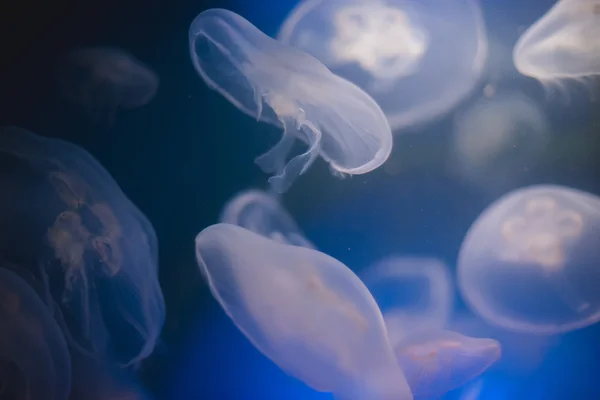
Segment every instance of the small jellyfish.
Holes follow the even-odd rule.
[[[368,173],[383,164],[390,154],[392,146],[392,135],[384,115],[379,107],[371,97],[353,84],[335,75],[310,55],[271,39],[238,14],[222,9],[212,9],[199,14],[192,23],[189,32],[190,53],[195,69],[209,87],[217,91],[243,112],[255,118],[283,128],[283,135],[280,141],[266,153],[255,160],[263,171],[274,174],[269,180],[274,191],[280,193],[286,191],[297,177],[305,172],[319,155],[330,165],[332,171],[339,175],[352,175]],[[297,139],[308,145],[308,150],[287,160]]]
[[[455,119],[451,145],[452,153],[450,169],[454,170],[460,178],[486,191],[502,190],[513,187],[523,175],[523,171],[533,170],[543,154],[550,139],[551,130],[545,114],[535,102],[520,92],[497,92],[490,98],[482,98],[457,115]]]
[[[540,19],[524,32],[514,47],[513,60],[516,68],[522,74],[536,79],[545,85],[559,84],[561,80],[568,79],[581,80],[588,77],[600,74],[600,0],[560,0]]]
[[[237,194],[235,197],[228,201],[221,214],[219,222],[240,226],[261,235],[279,242],[311,248],[316,248],[313,244],[307,240],[293,218],[287,211],[275,196],[259,190],[248,190]]]
[[[393,347],[399,364],[404,373],[415,398],[426,398],[440,396],[465,384],[480,375],[498,360],[501,355],[501,344],[494,339],[469,337],[456,332],[445,330],[434,331],[416,332]]]
[[[159,84],[159,76],[148,67],[128,53],[120,49],[98,47],[79,49],[71,52],[62,59],[58,66],[58,85],[65,98],[73,103],[82,107],[88,116],[96,122],[105,122],[112,123],[116,113],[119,109],[134,109],[145,105],[151,101],[157,92]]]
[[[10,270],[15,268],[4,261],[0,261],[0,398],[5,399],[34,400],[42,399],[55,400],[66,400],[69,396],[71,384],[71,366],[68,348],[63,335],[47,306],[33,289],[18,275]]]
[[[235,225],[217,224],[204,229],[196,238],[196,259],[213,295],[227,314],[253,345],[288,374],[299,379],[317,391],[332,392],[338,399],[411,400],[412,396],[402,373],[396,362],[379,308],[367,289],[356,275],[342,263],[331,257],[315,250],[276,242]]]
[[[157,239],[152,225],[127,197],[106,170],[84,149],[64,141],[44,138],[20,128],[0,128],[0,177],[0,183],[3,189],[0,218],[0,252],[8,259],[28,269],[35,279],[46,287],[47,303],[56,303],[60,321],[72,346],[87,353],[103,355],[110,354],[123,365],[135,365],[152,352],[160,334],[165,316],[165,306],[158,280]]]
[[[600,250],[596,242],[600,235],[600,198],[588,193],[565,187],[550,185],[538,185],[519,189],[505,195],[488,207],[471,226],[461,246],[457,268],[458,282],[461,293],[473,311],[490,323],[508,330],[538,334],[555,334],[570,331],[590,325],[600,320],[600,267]]]
[[[482,75],[487,54],[487,41],[482,14],[477,1],[471,0],[302,0],[289,15],[281,27],[277,37],[283,43],[292,45],[313,55],[334,73],[352,82],[370,94],[381,107],[394,131],[408,126],[417,125],[439,117],[451,110],[472,91]]]
[[[361,274],[361,278],[375,299],[383,315],[391,342],[394,344],[412,332],[418,331],[442,329],[448,321],[453,307],[453,281],[447,266],[442,262],[436,259],[425,257],[388,257],[376,263]]]

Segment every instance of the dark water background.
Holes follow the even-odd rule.
[[[277,130],[249,119],[204,85],[193,69],[188,55],[187,32],[190,21],[205,8],[219,7],[238,12],[271,36],[296,2],[291,0],[218,1],[192,0],[51,1],[3,0],[0,6],[0,125],[14,124],[45,136],[65,138],[86,148],[111,173],[124,191],[154,224],[160,243],[160,278],[167,305],[167,319],[163,333],[164,346],[144,364],[140,377],[158,399],[197,399],[216,400],[239,399],[318,399],[330,396],[316,393],[282,373],[251,346],[218,309],[201,280],[194,260],[193,239],[200,230],[216,221],[222,205],[236,192],[251,187],[264,187],[266,177],[252,161],[279,139]],[[586,101],[580,105],[548,104],[551,125],[557,133],[547,145],[540,160],[522,165],[508,182],[483,192],[459,179],[449,158],[449,138],[453,125],[453,114],[396,140],[392,160],[402,167],[394,176],[381,169],[370,174],[343,180],[333,178],[320,160],[282,199],[312,241],[322,250],[357,270],[390,253],[425,254],[441,258],[453,266],[465,231],[487,204],[509,189],[536,183],[562,184],[600,195],[600,101]],[[77,109],[57,97],[53,65],[60,54],[75,46],[108,45],[123,48],[154,68],[162,80],[157,97],[144,108],[120,113],[111,127],[90,124]],[[549,354],[541,367],[527,379],[501,375],[490,376],[482,399],[600,399],[600,328],[592,327],[565,336]],[[552,5],[550,0],[482,2],[490,40],[506,40],[509,47],[519,34],[519,26],[529,26]],[[537,82],[511,75],[499,77],[499,87],[516,88],[537,99],[543,95]]]

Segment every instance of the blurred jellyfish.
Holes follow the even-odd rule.
[[[235,197],[228,201],[223,210],[220,217],[220,222],[239,226],[261,235],[279,242],[311,248],[316,248],[313,244],[307,240],[293,218],[287,211],[275,196],[259,190],[248,190],[237,194]]]
[[[487,42],[483,18],[479,5],[474,0],[303,0],[291,13],[281,27],[278,38],[281,42],[295,46],[315,56],[336,74],[356,84],[372,96],[382,108],[393,130],[426,122],[448,112],[470,93],[481,77],[487,55]]]
[[[587,77],[600,74],[600,2],[596,0],[560,0],[540,19],[527,29],[515,45],[513,53],[513,60],[518,71],[524,75],[532,77],[545,84],[555,84],[564,79],[575,79],[580,80]]]
[[[71,381],[71,367],[68,349],[63,335],[47,307],[32,288],[18,275],[6,268],[12,268],[4,261],[0,261],[0,399],[36,400],[40,399],[57,400],[66,400],[69,396]]]
[[[86,48],[73,51],[62,59],[58,67],[58,81],[59,87],[66,98],[75,104],[82,106],[89,117],[96,121],[112,123],[118,109],[132,109],[140,107],[150,102],[157,92],[159,84],[158,75],[147,66],[127,52],[116,48]]]
[[[189,35],[191,57],[196,70],[209,87],[217,91],[243,112],[255,118],[283,128],[284,132],[280,141],[265,154],[257,158],[256,162],[265,172],[275,174],[269,180],[274,191],[281,193],[288,189],[296,178],[304,173],[319,155],[328,163],[334,173],[355,175],[370,172],[383,164],[391,152],[392,138],[389,126],[380,108],[371,97],[350,82],[336,76],[317,60],[307,54],[271,39],[239,15],[223,9],[212,9],[199,14],[190,26]],[[286,161],[297,138],[309,146],[309,150]]]
[[[469,229],[460,251],[457,270],[459,287],[469,306],[488,322],[510,330],[543,334],[553,334],[570,331],[590,325],[600,320],[600,267],[600,247],[596,245],[600,234],[600,198],[584,192],[560,186],[541,185],[519,189],[504,196],[488,207]]]
[[[456,117],[452,145],[453,157],[451,157],[452,168],[457,171],[461,178],[485,190],[501,190],[513,187],[524,172],[532,169],[544,151],[550,135],[550,128],[545,116],[535,102],[519,92],[496,93],[490,98],[482,98]]]
[[[426,398],[440,396],[465,384],[480,375],[498,360],[501,355],[501,344],[494,339],[469,337],[455,332],[444,330],[439,331],[417,332],[409,336],[394,347],[398,362],[404,373],[415,398]]]
[[[69,400],[149,400],[152,398],[148,393],[138,382],[135,376],[132,372],[125,369],[118,368],[107,359],[99,358],[92,358],[80,353],[74,353],[72,358],[73,374],[71,395]]]
[[[110,352],[122,364],[136,364],[152,352],[161,331],[165,315],[165,307],[157,276],[157,240],[151,224],[126,196],[105,169],[84,149],[63,141],[43,138],[21,128],[9,127],[0,129],[0,166],[0,183],[3,189],[0,234],[0,252],[8,258],[28,267],[47,288],[47,294],[58,304],[62,321],[67,328],[68,339],[74,347],[85,352],[103,355]]]
[[[372,294],[381,310],[386,324],[391,343],[395,345],[407,335],[414,331],[439,330],[446,326],[453,307],[453,281],[447,266],[442,262],[436,259],[423,257],[390,257],[382,260],[367,269],[361,278]]]
[[[287,373],[299,379],[317,391],[331,392],[340,399],[404,400],[412,398],[410,390],[398,365],[387,337],[384,322],[376,303],[365,286],[344,264],[329,256],[312,249],[280,243],[265,238],[241,227],[227,224],[216,224],[205,229],[196,237],[196,255],[199,266],[209,285],[213,295],[236,325],[257,348]]]

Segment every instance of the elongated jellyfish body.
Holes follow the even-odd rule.
[[[164,300],[158,282],[157,239],[151,224],[122,191],[105,169],[84,149],[64,141],[44,138],[20,128],[0,128],[0,162],[5,168],[0,169],[0,183],[4,189],[1,200],[0,251],[9,259],[28,269],[46,290],[47,303],[55,303],[68,340],[74,349],[90,354],[109,355],[123,365],[135,365],[153,351],[163,325],[165,314]]]
[[[397,363],[387,336],[383,319],[375,302],[362,282],[344,264],[318,251],[271,240],[240,227],[227,224],[216,224],[205,229],[196,236],[196,259],[213,295],[227,314],[253,345],[288,374],[299,379],[317,391],[332,392],[338,399],[412,399],[411,392]]]
[[[0,261],[0,397],[4,399],[35,400],[39,399],[58,400],[68,400],[71,387],[71,368],[69,351],[63,335],[48,307],[29,284],[13,271],[6,261]]]
[[[265,172],[275,174],[269,180],[274,191],[281,193],[288,189],[294,180],[308,169],[318,156],[324,159],[337,174],[357,175],[369,172],[380,166],[389,156],[392,146],[391,132],[384,115],[379,107],[371,97],[353,84],[333,74],[322,64],[310,55],[271,39],[242,17],[232,12],[221,9],[210,9],[198,15],[188,30],[191,57],[196,70],[210,88],[214,89],[242,111],[255,118],[283,128],[284,132],[280,141],[268,152],[257,158],[256,162]],[[308,145],[308,150],[288,160],[293,144],[298,139]]]
[[[538,334],[557,334],[585,327],[600,321],[600,293],[597,289],[600,279],[600,249],[597,245],[597,239],[600,235],[600,198],[588,193],[562,186],[548,185],[540,185],[522,188],[506,194],[484,210],[469,230],[462,244],[459,256],[457,270],[459,288],[471,309],[490,323],[509,330]]]

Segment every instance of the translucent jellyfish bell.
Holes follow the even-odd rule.
[[[461,178],[481,188],[493,190],[515,186],[515,180],[522,176],[524,170],[532,169],[543,153],[549,140],[551,129],[546,116],[535,102],[520,92],[499,92],[488,98],[482,98],[456,116],[452,141],[452,168],[456,169]]]
[[[463,296],[472,309],[490,323],[510,330],[543,334],[554,334],[569,331],[587,326],[600,320],[600,293],[597,289],[600,282],[600,249],[596,241],[600,234],[600,198],[587,193],[565,187],[549,185],[539,185],[516,190],[502,197],[487,208],[469,229],[460,251],[457,270],[459,287]]]
[[[428,398],[442,395],[463,385],[480,375],[498,360],[501,355],[501,346],[499,342],[493,339],[468,337],[459,333],[446,330],[416,332],[394,346],[396,357],[404,373],[415,398]]]
[[[255,161],[265,172],[275,174],[268,180],[276,192],[284,192],[298,176],[303,174],[319,155],[325,160],[336,173],[353,175],[367,173],[380,166],[390,155],[392,144],[391,131],[381,110],[372,98],[353,84],[335,75],[312,56],[271,39],[238,14],[222,9],[212,9],[199,14],[191,25],[189,32],[190,53],[195,69],[208,85],[226,98],[239,109],[252,117],[284,128],[283,138],[270,150]],[[287,159],[297,138],[310,147],[305,153]]]
[[[35,291],[18,275],[7,268],[7,263],[1,260],[0,265],[0,398],[30,400],[46,399],[51,400],[66,400],[69,396],[71,380],[71,367],[68,349],[63,334],[46,306]]]
[[[334,393],[339,399],[410,400],[412,396],[401,371],[397,364],[387,336],[383,319],[376,304],[366,287],[345,265],[333,258],[315,250],[279,243],[237,226],[226,224],[216,224],[205,229],[196,237],[196,255],[199,266],[208,283],[213,295],[236,325],[257,348],[287,373],[301,380],[315,390]]]
[[[158,280],[157,238],[151,224],[122,191],[106,170],[84,149],[60,140],[43,138],[20,128],[0,128],[0,175],[2,211],[0,215],[0,252],[8,258],[28,267],[58,305],[70,344],[85,352],[103,355],[109,353],[123,364],[136,364],[152,352],[160,334],[165,316],[165,306]]]
[[[157,74],[141,62],[125,51],[113,48],[86,48],[73,51],[62,59],[58,67],[58,84],[65,97],[74,103],[83,106],[88,116],[95,120],[112,122],[118,109],[131,109],[140,107],[150,102],[157,92],[159,84],[159,78]]]
[[[239,193],[226,203],[220,217],[220,222],[240,226],[261,235],[279,242],[311,248],[316,248],[313,244],[307,240],[293,218],[287,211],[275,196],[259,190],[249,190]]]
[[[516,44],[513,53],[513,62],[520,73],[550,84],[566,78],[579,79],[600,74],[600,3],[596,0],[560,0],[540,19],[525,31]]]
[[[354,83],[372,96],[382,108],[393,130],[426,122],[448,112],[470,93],[481,77],[487,55],[487,42],[482,14],[475,0],[302,0],[289,15],[278,33],[278,39],[283,43],[292,45],[313,55],[336,74]]]
[[[368,268],[361,278],[375,299],[382,312],[392,344],[396,343],[412,332],[417,331],[442,329],[448,321],[453,307],[453,281],[447,266],[442,262],[436,259],[424,257],[388,257]]]

